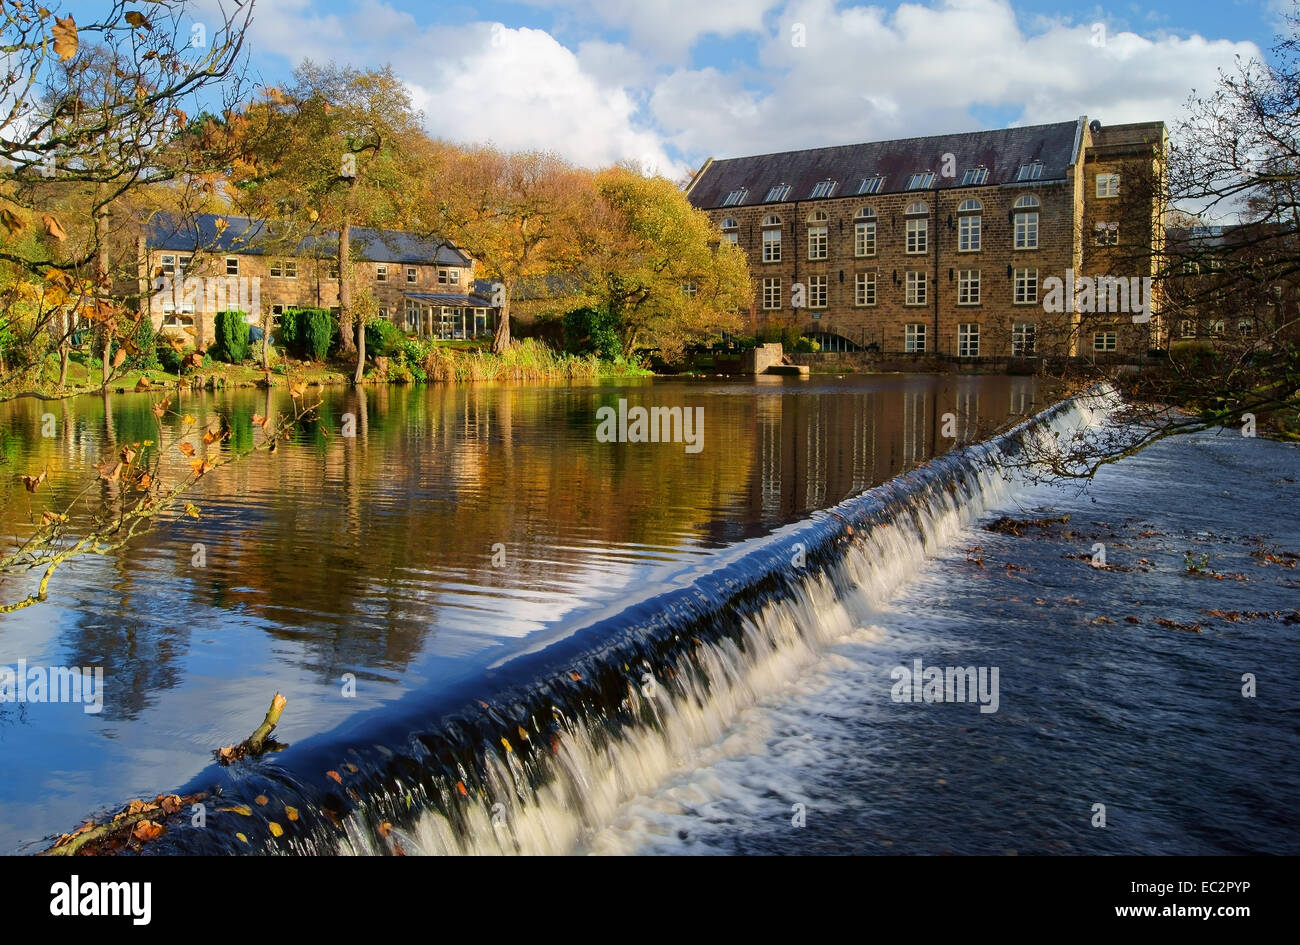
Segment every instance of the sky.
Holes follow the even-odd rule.
[[[707,159],[899,137],[1071,120],[1081,115],[1107,123],[1161,119],[1175,126],[1193,89],[1211,91],[1221,68],[1232,69],[1234,57],[1267,56],[1290,0],[1156,0],[1095,4],[1056,0],[948,0],[875,4],[829,0],[524,0],[472,3],[419,0],[257,0],[251,39],[251,67],[268,84],[284,84],[302,58],[367,67],[389,65],[408,87],[430,133],[459,143],[489,142],[508,149],[545,148],[591,168],[625,160],[677,180]],[[193,0],[201,11],[233,0]]]

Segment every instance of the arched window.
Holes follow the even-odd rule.
[[[780,226],[782,221],[778,215],[770,214],[763,218],[762,225],[764,227]]]
[[[1024,195],[1017,199],[1014,205],[1015,212],[1013,217],[1014,249],[1038,249],[1038,212],[1039,202],[1037,198],[1029,195]]]
[[[915,201],[908,206],[905,213],[910,218],[906,220],[906,234],[905,253],[913,255],[925,254],[928,250],[928,207],[923,201]]]
[[[872,208],[862,207],[855,214],[854,255],[858,257],[867,257],[876,255],[876,213]]]
[[[825,211],[815,210],[808,215],[808,260],[825,260],[828,256],[828,224],[829,216]]]
[[[721,220],[721,228],[725,230],[732,229],[738,229],[739,225],[737,221],[734,218],[728,217]]]
[[[721,226],[723,239],[733,244],[738,244],[739,232],[738,234],[739,224],[734,218],[728,217],[721,220]]]
[[[980,201],[972,198],[964,201],[958,207],[959,252],[976,252],[982,249],[982,205]]]
[[[782,258],[782,249],[781,242],[782,232],[780,228],[781,218],[773,213],[763,217],[762,225],[764,228],[762,234],[762,262],[780,262]]]

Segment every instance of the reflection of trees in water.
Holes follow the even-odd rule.
[[[272,637],[302,647],[301,665],[334,681],[343,671],[399,673],[453,612],[459,624],[479,622],[490,631],[501,619],[502,596],[540,590],[595,599],[614,591],[600,586],[599,574],[620,568],[637,549],[681,549],[684,544],[734,541],[835,503],[953,446],[938,436],[937,415],[953,409],[963,432],[978,430],[981,399],[990,416],[1025,405],[1029,379],[982,378],[965,385],[912,377],[893,387],[806,392],[794,387],[763,388],[753,396],[711,395],[685,384],[545,388],[491,385],[326,390],[321,423],[271,454],[233,465],[199,484],[200,518],[169,523],[90,572],[70,573],[54,596],[67,628],[68,664],[102,664],[113,691],[105,715],[133,716],[160,690],[175,685],[194,624],[258,626]],[[51,462],[62,469],[85,469],[108,445],[149,437],[151,397],[79,399],[56,440],[39,439],[39,414],[19,405],[8,408],[27,463]],[[622,398],[645,405],[705,405],[705,450],[688,455],[681,444],[601,444],[595,440],[595,408]],[[217,409],[236,419],[288,410],[284,391],[243,390],[215,395],[182,394],[174,408],[204,421]],[[10,501],[0,520],[10,534],[25,511]],[[119,499],[116,485],[102,484],[96,498],[110,508]],[[207,568],[191,565],[191,545],[206,545]],[[506,545],[506,567],[491,568],[491,547]],[[75,476],[51,481],[51,492],[70,494]],[[341,437],[343,415],[354,415],[356,437]],[[183,456],[169,461],[170,475],[183,474]],[[75,599],[80,612],[69,619],[66,597]]]

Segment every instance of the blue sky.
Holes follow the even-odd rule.
[[[926,0],[909,4],[827,0],[536,0],[444,4],[406,0],[257,0],[251,49],[253,67],[268,83],[284,83],[302,57],[368,66],[390,64],[408,86],[432,133],[456,141],[489,141],[508,148],[549,148],[590,167],[626,159],[675,177],[687,173],[706,158],[995,126],[1069,120],[1085,114],[1104,123],[1157,119],[1176,124],[1191,89],[1212,89],[1219,68],[1231,68],[1234,57],[1267,54],[1287,0],[1238,0],[1096,4],[1024,0]],[[201,17],[221,0],[194,0]],[[91,16],[96,5],[76,1],[70,9]]]

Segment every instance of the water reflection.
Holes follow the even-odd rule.
[[[531,386],[383,387],[324,391],[319,418],[273,455],[263,453],[204,478],[193,496],[202,516],[173,519],[114,556],[81,560],[57,572],[48,603],[0,619],[0,664],[103,665],[107,694],[103,714],[89,717],[68,706],[32,705],[0,715],[0,745],[9,775],[0,791],[0,850],[64,827],[91,809],[179,783],[206,764],[209,750],[251,730],[276,688],[290,697],[282,728],[298,740],[409,690],[473,676],[539,630],[666,584],[687,564],[725,545],[798,520],[1042,406],[1045,395],[1029,378],[892,376]],[[28,400],[0,407],[2,534],[19,541],[44,509],[61,509],[86,488],[94,465],[124,445],[158,438],[149,395],[117,395],[46,404]],[[624,398],[633,406],[704,406],[704,449],[688,455],[680,443],[600,443],[595,438],[596,410]],[[246,449],[260,433],[250,419],[291,409],[282,390],[181,394],[173,408],[203,424],[220,412],[231,422],[232,440],[195,450]],[[99,480],[73,514],[78,521],[123,507],[122,485]],[[51,478],[36,496],[26,493],[18,476],[46,469]],[[173,448],[164,467],[168,477],[187,473],[186,458]],[[355,700],[338,694],[344,672],[359,679]],[[21,579],[0,584],[7,600],[25,591]],[[181,434],[180,417],[167,417],[164,436]],[[47,412],[55,415],[54,437],[41,436]],[[943,436],[950,419],[957,438]]]

